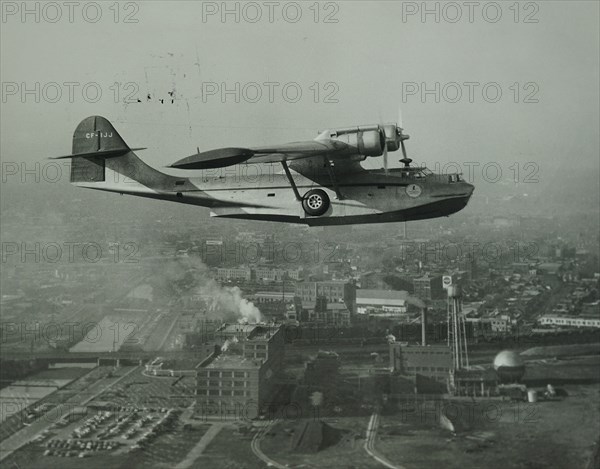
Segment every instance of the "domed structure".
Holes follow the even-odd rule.
[[[525,372],[525,366],[523,360],[517,352],[509,350],[504,350],[497,354],[493,363],[494,368],[498,376],[502,382],[518,382],[523,376]]]

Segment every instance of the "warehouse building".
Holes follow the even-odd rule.
[[[448,391],[448,387],[450,375],[453,365],[452,352],[450,347],[441,345],[411,345],[401,342],[395,342],[390,344],[390,366],[393,374],[401,375],[409,378],[414,381],[416,391],[420,393],[444,393]]]
[[[250,419],[257,417],[262,409],[269,405],[277,391],[276,378],[283,366],[284,350],[283,332],[280,327],[260,324],[245,325],[225,324],[217,332],[217,340],[222,344],[216,346],[215,352],[198,366],[196,397],[197,403],[196,412],[205,418]]]
[[[408,292],[404,291],[385,290],[373,289],[358,289],[356,292],[356,305],[358,314],[366,314],[384,317],[403,317],[407,312],[407,302]]]

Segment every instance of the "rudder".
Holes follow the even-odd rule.
[[[70,182],[105,182],[106,158],[124,155],[130,151],[130,149],[112,125],[106,118],[99,116],[90,116],[80,122],[74,131],[72,145],[72,155],[68,156],[72,158],[70,177]]]
[[[130,149],[112,125],[106,118],[99,116],[91,116],[81,121],[74,132],[72,150],[73,155],[101,152],[129,151]]]
[[[81,121],[74,131],[72,145],[72,154],[58,157],[57,158],[71,158],[71,166],[70,183],[80,183],[86,187],[93,187],[89,183],[100,183],[97,188],[121,193],[134,191],[150,192],[159,190],[171,190],[177,180],[180,190],[187,188],[192,189],[196,187],[189,185],[186,178],[176,178],[156,170],[142,161],[133,151],[146,148],[130,148],[108,120],[100,116],[90,116]]]

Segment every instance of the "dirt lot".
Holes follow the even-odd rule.
[[[242,434],[231,427],[224,427],[214,438],[204,451],[203,455],[198,458],[194,463],[194,467],[204,467],[214,469],[253,469],[264,468],[267,466],[263,462],[254,455],[251,449],[251,443],[254,433],[249,431],[247,434]]]
[[[315,468],[319,467],[356,468],[381,468],[382,466],[370,457],[363,448],[366,430],[370,417],[346,417],[334,419],[325,419],[328,425],[340,431],[341,437],[337,443],[320,451],[311,453],[292,451],[292,431],[298,429],[299,421],[295,420],[283,421],[274,426],[270,433],[265,436],[261,443],[261,449],[271,458],[283,464],[288,464],[293,467]]]
[[[599,409],[600,387],[596,385],[569,388],[569,396],[560,401],[548,401],[529,404],[497,401],[477,404],[471,414],[467,409],[472,403],[457,404],[454,411],[463,414],[464,423],[455,436],[435,423],[434,412],[428,411],[401,419],[397,415],[383,416],[376,449],[390,460],[407,468],[431,468],[435,467],[458,468],[585,468],[592,455],[600,429],[600,414]]]
[[[376,448],[390,460],[407,468],[437,467],[458,468],[587,468],[595,450],[600,432],[600,357],[590,357],[555,359],[543,359],[538,362],[528,362],[525,380],[540,392],[550,382],[567,396],[555,401],[540,401],[536,403],[506,402],[495,400],[467,401],[457,402],[453,410],[455,415],[460,415],[455,437],[447,430],[442,430],[431,407],[423,412],[411,412],[408,405],[391,415],[383,415]]]

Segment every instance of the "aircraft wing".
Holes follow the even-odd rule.
[[[310,140],[312,141],[295,142],[266,147],[246,148],[224,148],[197,153],[173,163],[170,167],[181,169],[206,169],[224,167],[237,164],[260,163],[272,163],[290,161],[324,155],[333,158],[348,154],[349,146],[342,142],[334,140]]]

